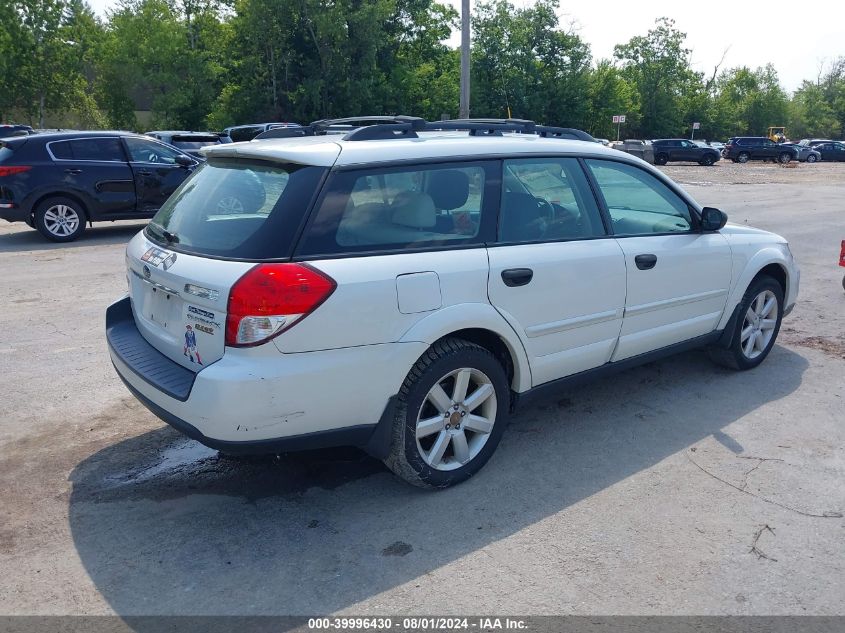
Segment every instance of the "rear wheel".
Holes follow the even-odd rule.
[[[660,153],[660,154],[655,155],[654,161],[656,165],[666,165],[668,161],[668,155],[664,153]]]
[[[747,290],[739,307],[738,317],[733,334],[731,344],[728,348],[710,348],[710,356],[717,363],[733,369],[742,370],[754,368],[763,362],[773,346],[779,332],[783,309],[783,289],[776,280],[768,276],[761,276],[752,283]]]
[[[750,154],[746,152],[740,152],[737,157],[736,162],[742,163],[746,163],[748,162],[750,158]]]
[[[792,160],[793,156],[791,153],[786,152],[782,152],[778,157],[778,161],[782,164],[787,164]]]
[[[501,439],[509,406],[509,389],[505,371],[494,355],[486,349],[464,340],[455,338],[441,341],[432,346],[417,362],[407,376],[399,392],[390,453],[385,460],[386,465],[400,477],[417,486],[442,488],[462,482],[477,472],[490,457]]]
[[[46,238],[55,242],[69,242],[78,238],[85,229],[86,214],[81,205],[74,200],[62,197],[55,197],[47,199],[40,203],[35,211],[35,222],[37,230]]]

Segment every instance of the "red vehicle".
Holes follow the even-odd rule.
[[[841,247],[839,263],[840,266],[845,267],[845,239],[841,243]],[[845,289],[845,277],[843,277],[842,285],[843,283],[843,289]]]

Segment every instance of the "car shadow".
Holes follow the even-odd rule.
[[[72,242],[58,243],[48,241],[37,230],[33,229],[0,234],[0,252],[44,251],[126,243],[136,234],[146,226],[146,221],[130,222],[123,221],[112,225],[95,224],[93,228],[87,228],[80,238]]]
[[[535,524],[711,436],[738,453],[744,449],[723,430],[747,414],[798,389],[808,364],[802,356],[777,346],[763,367],[742,374],[714,367],[703,351],[691,352],[560,393],[516,414],[496,454],[478,475],[464,484],[442,491],[426,491],[409,486],[390,474],[381,463],[355,450],[335,450],[243,460],[227,459],[165,427],[107,447],[79,463],[71,473],[70,527],[81,563],[110,607],[137,631],[155,630],[131,615],[256,615],[325,614],[346,608],[408,582]]]

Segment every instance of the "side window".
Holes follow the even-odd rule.
[[[48,148],[54,157],[59,160],[72,160],[73,156],[70,141],[62,141],[60,142],[53,142],[48,144]]]
[[[685,232],[692,230],[692,221],[690,212],[686,203],[668,187],[654,176],[635,166],[617,162],[590,159],[587,163],[598,184],[612,220],[613,232],[617,235],[644,235],[660,233]]]
[[[73,156],[75,160],[121,162],[125,162],[126,160],[119,138],[81,138],[70,141]]]
[[[503,242],[523,242],[586,238],[605,235],[600,213],[585,176],[577,160],[573,158],[531,158],[504,160],[502,198],[499,228],[499,240]]]
[[[155,163],[168,165],[172,165],[176,163],[176,157],[182,154],[178,151],[163,144],[133,137],[128,137],[124,139],[132,162]]]
[[[480,238],[485,185],[490,178],[494,163],[461,163],[336,172],[332,177],[318,210],[306,231],[298,254],[304,255],[318,255],[348,252],[482,243]]]

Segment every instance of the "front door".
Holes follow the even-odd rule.
[[[612,221],[614,235],[624,254],[627,271],[627,294],[624,319],[618,344],[611,360],[620,360],[658,349],[712,332],[717,326],[725,307],[731,280],[732,262],[731,251],[726,239],[718,233],[702,233],[697,230],[697,222],[685,201],[666,184],[644,169],[628,164],[605,160],[588,160],[587,164],[595,179]]]
[[[528,158],[504,161],[502,198],[497,243],[488,249],[490,266],[488,290],[491,303],[511,325],[520,337],[528,354],[534,385],[599,366],[609,361],[620,331],[625,299],[625,263],[622,251],[616,241],[608,236],[595,200],[581,166],[575,158]]]
[[[161,142],[133,137],[123,137],[130,160],[130,165],[134,176],[136,195],[136,212],[140,214],[152,216],[191,172],[194,166],[185,167],[177,163],[176,158],[185,154]]]

